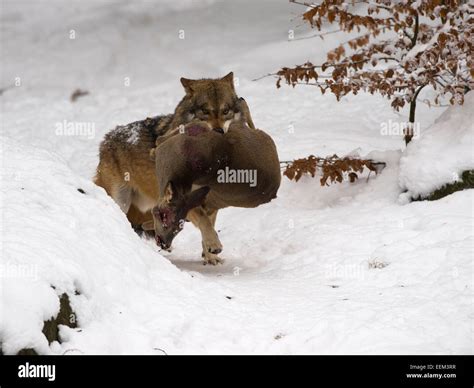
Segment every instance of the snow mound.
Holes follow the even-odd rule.
[[[466,170],[474,169],[473,141],[474,137],[474,93],[468,93],[465,98],[464,105],[449,107],[430,128],[425,131],[419,139],[412,140],[400,160],[400,177],[399,181],[402,188],[409,192],[403,195],[414,198],[425,197],[435,190],[448,183],[452,183],[459,180],[462,172]]]
[[[152,243],[139,238],[131,228],[125,216],[103,190],[89,181],[77,176],[67,167],[62,158],[48,151],[29,147],[2,137],[2,184],[1,193],[2,235],[0,315],[0,342],[3,353],[14,354],[24,348],[34,348],[39,354],[64,353],[64,346],[54,342],[50,347],[42,333],[43,323],[59,312],[59,295],[66,292],[69,296],[79,329],[61,328],[62,339],[67,340],[80,330],[93,331],[93,327],[101,327],[103,344],[90,345],[99,352],[121,352],[120,347],[110,348],[115,342],[114,338],[123,334],[119,328],[125,320],[130,323],[126,327],[142,330],[148,314],[154,309],[161,310],[161,320],[154,328],[158,334],[172,324],[164,318],[171,307],[194,297],[193,286],[198,280],[179,270],[160,254]],[[134,345],[143,344],[139,336],[129,333],[131,343],[127,350],[133,352]],[[149,346],[141,346],[141,352],[152,352],[152,340]],[[173,314],[175,325],[181,322],[177,314]]]

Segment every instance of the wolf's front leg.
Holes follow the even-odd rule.
[[[202,238],[202,243],[203,251],[202,256],[204,259],[204,264],[208,264],[215,265],[224,261],[217,256],[222,250],[222,245],[214,228],[215,217],[217,210],[210,215],[201,207],[197,207],[188,212],[187,217],[201,232]]]

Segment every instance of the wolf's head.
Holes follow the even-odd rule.
[[[240,118],[241,114],[241,105],[234,88],[233,73],[232,72],[219,79],[204,79],[194,80],[181,78],[181,82],[185,90],[186,94],[176,109],[175,114],[181,120],[180,124],[195,121],[206,121],[211,128],[222,133],[226,132],[232,121]]]

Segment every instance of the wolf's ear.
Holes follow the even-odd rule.
[[[186,94],[192,94],[193,92],[192,85],[194,81],[194,80],[189,79],[182,77],[180,80],[185,90]]]
[[[210,191],[210,187],[209,186],[205,186],[191,192],[188,196],[186,203],[186,208],[188,211],[192,209],[201,205],[204,201],[206,196],[209,192]]]
[[[172,181],[169,181],[166,186],[165,191],[164,198],[166,202],[170,203],[176,193],[176,191],[174,185]]]
[[[227,82],[234,90],[234,77],[233,72],[231,72],[221,78],[221,80]]]

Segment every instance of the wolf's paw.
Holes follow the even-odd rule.
[[[205,243],[203,240],[202,245],[203,250],[202,252],[202,256],[204,260],[204,265],[208,264],[212,265],[216,265],[219,263],[223,263],[223,260],[217,256],[220,252],[221,253],[223,248],[216,234],[214,239],[207,240]]]
[[[216,234],[216,237],[209,241],[204,242],[202,243],[203,251],[204,255],[209,254],[216,255],[222,252],[223,247]]]
[[[216,255],[222,252],[222,247],[216,247],[214,248],[208,247],[208,253],[214,254]]]
[[[213,265],[221,264],[225,261],[217,256],[217,255],[208,253],[207,255],[204,255],[204,258],[203,265],[208,265],[206,264]]]

